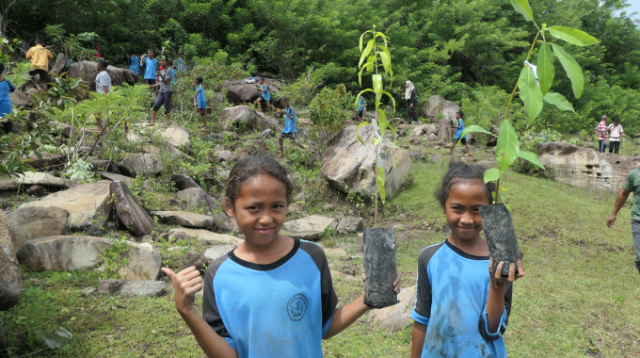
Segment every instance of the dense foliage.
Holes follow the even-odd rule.
[[[534,29],[505,0],[420,0],[416,1],[274,0],[79,0],[62,1],[44,0],[23,0],[15,3],[10,10],[6,35],[31,43],[36,34],[51,35],[46,26],[59,25],[75,43],[78,58],[94,47],[92,41],[101,42],[102,55],[114,63],[125,63],[124,51],[141,53],[147,48],[165,48],[173,57],[181,49],[189,60],[195,57],[214,57],[218,60],[243,63],[250,71],[272,72],[286,79],[294,79],[305,74],[311,65],[317,70],[329,67],[322,77],[326,84],[346,83],[349,93],[357,88],[357,70],[351,65],[359,59],[357,40],[359,34],[375,25],[390,37],[389,46],[395,57],[393,86],[388,89],[399,99],[405,79],[413,80],[421,99],[437,93],[459,103],[474,99],[479,91],[490,97],[502,90],[510,92],[525,59]],[[627,0],[534,0],[531,5],[538,22],[578,28],[596,37],[601,44],[585,48],[566,46],[584,71],[586,84],[583,96],[578,100],[572,94],[570,81],[563,73],[556,76],[553,88],[574,104],[577,114],[560,113],[554,108],[545,109],[537,126],[551,127],[562,132],[574,132],[594,125],[600,115],[620,116],[625,124],[640,130],[640,125],[633,123],[640,113],[636,91],[640,89],[640,28],[624,11]],[[74,45],[59,43],[59,49]],[[48,40],[62,42],[52,35]]]

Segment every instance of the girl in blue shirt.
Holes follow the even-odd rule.
[[[295,111],[291,105],[287,97],[282,97],[280,100],[281,105],[283,106],[284,110],[281,114],[285,119],[285,125],[279,138],[279,142],[281,157],[284,158],[284,153],[283,142],[284,138],[288,138],[293,143],[302,149],[306,149],[305,147],[295,141],[295,133],[297,133],[297,129],[296,125],[297,117]]]
[[[200,76],[198,76],[194,79],[194,83],[197,85],[196,89],[196,93],[193,99],[197,100],[197,109],[198,113],[202,116],[202,118],[204,125],[204,129],[207,130],[207,126],[205,117],[206,115],[206,110],[208,107],[206,101],[204,89],[203,84],[203,78]]]
[[[308,241],[292,239],[279,233],[284,223],[294,187],[287,170],[272,157],[251,156],[241,160],[232,169],[226,182],[225,213],[235,219],[246,239],[240,246],[216,259],[208,267],[204,281],[194,266],[177,273],[167,268],[162,269],[174,285],[176,308],[189,327],[200,346],[208,357],[223,358],[285,357],[306,358],[323,358],[322,339],[328,339],[344,330],[370,309],[364,302],[362,295],[346,306],[336,309],[338,300],[333,288],[329,266],[321,246]],[[204,288],[201,317],[194,306],[195,293]],[[393,284],[394,293],[400,290],[399,274]]]
[[[138,57],[135,53],[135,50],[130,56],[129,62],[130,64],[129,70],[133,71],[136,75],[139,75],[139,63],[140,61]]]
[[[10,93],[15,91],[15,88],[11,82],[3,76],[3,73],[5,68],[4,64],[0,63],[0,118],[4,118],[8,114],[12,113],[12,105],[10,97]],[[3,121],[2,128],[5,134],[12,132],[14,132],[13,127],[11,121]]]
[[[148,85],[156,85],[156,71],[158,63],[158,59],[154,59],[154,51],[148,48],[146,56],[144,55],[141,57],[139,66],[145,66],[144,77],[145,83]]]

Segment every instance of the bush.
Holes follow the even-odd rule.
[[[348,112],[344,110],[345,98],[347,98],[344,85],[338,85],[335,90],[330,90],[329,88],[325,88],[314,98],[309,106],[310,118],[314,129],[309,133],[310,139],[314,142],[317,153],[321,153],[326,145],[335,135],[339,131],[344,127],[344,122],[349,116]]]

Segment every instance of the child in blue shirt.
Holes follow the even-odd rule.
[[[255,104],[258,109],[259,110],[264,113],[266,112],[266,107],[273,108],[271,104],[270,103],[270,99],[271,99],[269,86],[266,84],[263,77],[259,77],[260,81],[259,80],[260,88],[257,90],[262,92],[262,95],[257,99]]]
[[[186,68],[184,56],[184,53],[181,52],[177,61],[177,69],[178,75],[180,75],[186,73]]]
[[[4,118],[8,114],[12,113],[12,103],[10,97],[10,93],[15,92],[15,87],[8,79],[4,77],[3,73],[5,69],[4,64],[0,63],[0,118]],[[3,121],[2,125],[2,129],[5,135],[14,132],[13,126],[11,121]]]
[[[206,115],[206,110],[208,107],[206,101],[205,94],[203,86],[203,79],[200,75],[194,78],[194,82],[197,86],[196,89],[196,93],[193,99],[197,100],[197,109],[198,113],[202,116],[202,118],[204,125],[204,130],[207,130],[207,126],[205,117]]]
[[[321,341],[339,333],[370,309],[363,301],[363,295],[344,307],[336,309],[338,300],[333,288],[328,261],[321,247],[313,242],[292,239],[279,233],[284,222],[294,187],[287,170],[272,157],[251,156],[241,160],[232,169],[226,182],[225,212],[235,219],[246,240],[237,248],[223,255],[210,264],[203,280],[195,267],[190,267],[176,274],[168,268],[161,269],[173,281],[176,308],[191,330],[198,343],[208,357],[240,358],[271,357],[322,358],[323,354]],[[195,293],[204,287],[202,317],[198,314],[193,304]],[[400,275],[393,284],[396,294],[400,288]]]
[[[129,59],[129,70],[133,71],[136,75],[139,75],[139,65],[140,61],[138,57],[135,53],[135,50],[134,50]]]
[[[459,141],[466,146],[468,152],[468,156],[472,156],[473,154],[468,144],[466,139],[466,135],[461,138],[462,133],[465,128],[464,122],[462,118],[464,116],[461,110],[456,113],[456,125],[451,127],[456,129],[456,130],[452,146],[449,154],[452,154],[458,141]]]
[[[436,195],[452,233],[444,242],[424,248],[418,257],[417,288],[417,300],[411,316],[414,321],[411,358],[444,357],[506,357],[506,351],[502,336],[506,330],[512,302],[512,283],[525,275],[521,260],[517,261],[518,275],[515,274],[516,264],[511,262],[508,279],[501,276],[504,261],[499,263],[494,274],[487,245],[480,233],[483,229],[478,207],[491,204],[496,184],[484,182],[484,168],[462,163],[452,163]]]
[[[156,71],[158,63],[158,59],[154,59],[154,51],[148,48],[146,56],[144,55],[141,57],[139,66],[145,66],[144,77],[145,83],[148,85],[156,85]]]
[[[360,123],[363,119],[364,112],[366,111],[366,102],[363,96],[359,96],[357,105],[358,115],[358,120]]]
[[[285,125],[283,129],[279,138],[279,142],[281,157],[284,158],[284,149],[283,144],[284,138],[288,138],[294,144],[303,149],[307,149],[305,147],[295,141],[295,133],[297,133],[297,126],[296,128],[297,117],[295,111],[291,105],[287,97],[282,97],[280,100],[281,105],[283,106],[284,110],[281,114],[285,119]]]

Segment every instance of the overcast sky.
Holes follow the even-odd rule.
[[[637,12],[636,16],[635,14],[634,17],[636,19],[640,19],[640,0],[629,0],[627,1],[631,6],[625,10],[629,13]]]

